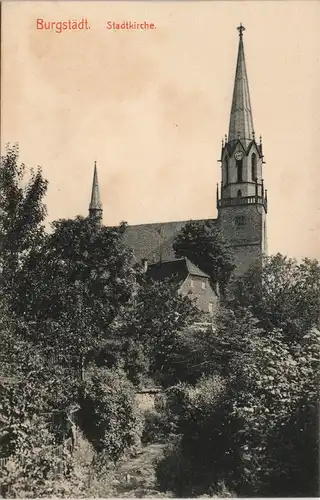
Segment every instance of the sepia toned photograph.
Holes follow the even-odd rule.
[[[192,498],[319,497],[320,238],[319,197],[320,169],[319,26],[320,2],[310,0],[106,1],[46,1],[3,0],[1,10],[0,317],[0,498]]]

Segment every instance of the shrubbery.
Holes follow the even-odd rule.
[[[43,418],[35,417],[18,424],[13,428],[15,444],[15,453],[10,456],[5,465],[0,471],[2,495],[12,497],[22,496],[31,497],[47,496],[55,490],[56,479],[60,474],[68,476],[70,481],[72,475],[71,458],[66,449],[57,455],[56,451],[57,449],[54,436],[48,428],[48,424]]]
[[[139,448],[143,425],[142,416],[136,405],[134,387],[123,372],[119,370],[110,370],[101,368],[91,367],[86,374],[85,392],[83,401],[81,418],[84,431],[89,440],[98,452],[103,452],[110,461],[115,463],[127,453],[136,451]]]
[[[270,337],[263,336],[261,332],[249,329],[246,336],[247,349],[235,351],[229,365],[229,374],[224,379],[213,377],[202,380],[193,388],[187,386],[178,388],[167,411],[176,416],[177,432],[180,436],[179,443],[168,454],[158,470],[159,484],[163,490],[172,489],[178,496],[185,496],[215,492],[221,482],[230,490],[241,496],[276,496],[281,485],[283,495],[294,494],[299,484],[299,495],[316,495],[317,473],[317,454],[316,411],[319,351],[319,332],[314,329],[304,336],[301,343],[289,348],[280,332],[274,331]],[[230,342],[234,345],[231,331]]]

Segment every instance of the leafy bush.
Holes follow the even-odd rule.
[[[167,417],[175,431],[177,438],[174,444],[169,445],[163,462],[159,464],[157,471],[159,486],[162,491],[171,490],[179,496],[200,495],[206,493],[221,476],[215,474],[215,469],[218,460],[222,458],[220,454],[220,446],[227,446],[227,440],[221,437],[221,425],[227,425],[224,408],[225,396],[225,385],[223,379],[216,375],[207,378],[203,378],[193,387],[186,384],[179,384],[168,391]]]
[[[57,475],[60,472],[66,475],[71,473],[70,462],[70,458],[66,451],[58,454],[56,452],[57,448],[54,441],[54,437],[48,429],[47,422],[40,418],[36,417],[31,420],[16,425],[14,429],[15,437],[15,454],[11,455],[8,459],[5,466],[1,470],[1,485],[4,496],[20,496],[33,497],[46,496],[54,490],[53,486]]]
[[[178,444],[171,444],[166,447],[163,459],[158,463],[156,471],[158,486],[158,488],[163,492],[173,491],[176,497],[182,497],[191,495],[192,485],[192,480],[190,480],[190,474],[192,470],[192,463],[183,452]]]
[[[144,444],[148,443],[163,442],[167,440],[173,430],[172,426],[166,417],[166,414],[156,410],[153,410],[145,412],[145,420],[142,438],[142,441]]]
[[[217,491],[218,485],[223,481],[228,490],[242,496],[276,496],[279,491],[279,476],[283,496],[294,494],[294,485],[299,485],[300,496],[317,495],[317,455],[318,441],[316,419],[317,413],[316,409],[320,335],[317,330],[312,330],[297,344],[289,346],[280,331],[273,331],[268,337],[249,325],[245,342],[234,338],[231,330],[229,346],[226,335],[217,340],[219,350],[224,343],[224,352],[230,352],[230,346],[237,347],[228,361],[229,374],[225,380],[216,376],[204,378],[194,388],[183,385],[174,388],[172,398],[168,397],[168,413],[175,418],[177,432],[181,437],[179,445],[168,453],[164,461],[158,468],[158,478],[162,489],[171,489],[180,496],[207,494]],[[311,406],[313,411],[306,410]]]
[[[320,333],[316,329],[303,336],[302,342],[290,348],[281,333],[274,331],[270,337],[248,338],[250,348],[246,354],[235,359],[233,379],[230,385],[232,408],[231,414],[241,425],[240,431],[233,437],[241,458],[241,464],[239,471],[238,488],[242,489],[242,494],[262,493],[273,496],[278,491],[273,489],[275,483],[274,478],[280,475],[287,475],[287,487],[290,482],[289,477],[294,470],[293,463],[297,461],[307,465],[311,449],[305,444],[307,432],[299,432],[299,420],[291,417],[299,409],[317,402],[317,382],[319,378],[319,361]],[[317,478],[313,476],[314,466],[305,475],[314,483]],[[283,435],[284,428],[288,439],[296,443],[289,447]],[[302,490],[306,491],[307,485],[303,484]],[[275,456],[282,457],[281,463]],[[317,446],[316,438],[312,446]],[[313,427],[307,420],[306,425]]]
[[[92,367],[87,372],[86,376],[85,393],[82,408],[82,423],[85,434],[98,452],[104,451],[109,460],[115,463],[126,453],[135,451],[140,445],[143,423],[142,417],[136,405],[134,388],[132,384],[126,377],[125,373],[119,370],[110,370]]]

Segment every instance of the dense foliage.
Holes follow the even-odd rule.
[[[131,452],[139,448],[142,429],[142,421],[141,416],[135,404],[135,395],[134,386],[130,383],[125,374],[120,370],[109,370],[101,368],[91,367],[88,371],[86,379],[84,399],[82,407],[82,424],[85,433],[98,452],[102,452],[110,460],[115,463],[124,456],[127,451]]]
[[[116,229],[105,228],[97,226],[94,220],[78,217],[74,220],[61,220],[53,223],[53,232],[46,237],[40,250],[32,253],[19,274],[18,299],[15,304],[16,313],[36,322],[46,343],[55,343],[54,347],[58,347],[65,352],[71,347],[73,353],[84,356],[101,343],[101,336],[108,328],[118,313],[120,308],[129,300],[135,288],[135,272],[130,266],[131,254],[122,243],[123,226]]]
[[[49,235],[44,231],[43,224],[46,211],[43,201],[47,183],[42,177],[40,169],[25,182],[26,167],[19,165],[17,148],[11,148],[1,160],[1,196],[0,219],[1,234],[0,325],[0,457],[7,464],[0,467],[2,493],[7,496],[40,496],[52,494],[62,495],[65,490],[58,485],[58,475],[62,476],[72,485],[75,471],[72,457],[57,451],[70,435],[74,440],[74,425],[70,421],[74,408],[78,408],[77,423],[94,447],[93,463],[106,470],[125,455],[134,452],[139,446],[143,421],[135,399],[135,386],[158,379],[157,373],[163,371],[176,332],[195,317],[195,309],[189,300],[179,297],[174,286],[146,285],[139,269],[133,266],[131,253],[123,244],[124,225],[114,228],[101,227],[96,220],[77,217],[73,220],[56,220]],[[161,334],[167,337],[166,347],[160,354]]]
[[[314,496],[317,491],[318,438],[317,431],[317,392],[319,376],[319,358],[320,334],[318,330],[312,329],[304,335],[300,342],[289,346],[282,332],[274,330],[267,335],[256,324],[252,317],[247,317],[247,329],[243,337],[243,317],[226,312],[226,321],[220,321],[220,325],[210,336],[210,343],[216,355],[211,365],[212,375],[198,381],[194,388],[187,385],[180,387],[169,399],[168,413],[176,424],[179,443],[167,452],[166,460],[159,466],[158,475],[161,488],[174,490],[179,496],[185,496],[216,492],[222,484],[239,496],[277,496],[280,490],[283,495]]]
[[[18,146],[8,147],[6,154],[0,159],[0,229],[1,233],[0,244],[0,266],[2,270],[2,281],[12,288],[17,273],[32,250],[38,248],[41,244],[44,233],[43,223],[46,215],[46,209],[43,203],[43,198],[47,189],[47,182],[43,177],[40,167],[36,171],[30,170],[23,164],[19,163],[19,153]]]
[[[221,232],[215,223],[211,221],[189,221],[182,229],[175,241],[173,247],[175,251],[176,257],[186,257],[210,276],[213,283],[219,283],[223,291],[227,284],[234,268],[233,255],[232,251],[225,241]]]
[[[265,256],[262,262],[252,266],[243,277],[239,278],[230,286],[231,294],[230,304],[232,308],[239,306],[250,310],[255,317],[259,319],[261,327],[267,330],[274,328],[279,328],[283,330],[289,340],[296,340],[302,337],[306,331],[313,326],[320,327],[320,266],[317,260],[304,259],[300,262],[278,254],[273,256]]]
[[[142,443],[166,442],[166,452],[157,469],[159,489],[180,496],[216,495],[221,496],[316,496],[318,487],[318,397],[320,337],[319,326],[320,267],[318,262],[305,259],[300,263],[280,255],[269,257],[236,280],[229,280],[233,267],[231,252],[213,223],[200,222],[187,224],[175,242],[176,255],[187,257],[220,284],[225,293],[228,282],[228,299],[211,324],[204,320],[190,299],[179,295],[175,281],[151,282],[132,262],[131,253],[123,244],[124,223],[117,228],[106,228],[89,218],[54,221],[50,235],[42,228],[46,211],[43,201],[47,186],[40,169],[28,176],[26,167],[19,164],[17,148],[10,148],[1,160],[0,179],[0,412],[0,482],[3,496],[90,496],[112,494],[111,478],[114,465],[138,452]],[[136,390],[147,386],[161,387],[165,393],[144,419],[137,407]]]
[[[141,280],[141,285],[135,298],[131,305],[124,310],[122,315],[119,319],[118,334],[126,339],[125,347],[126,351],[125,359],[128,367],[136,379],[138,372],[146,377],[165,386],[172,383],[172,377],[176,376],[173,364],[182,344],[181,339],[181,333],[187,325],[199,319],[200,313],[188,297],[184,297],[177,294],[177,286],[175,280],[166,280],[159,282]],[[132,357],[135,352],[135,358]]]
[[[78,395],[77,379],[70,377],[70,371],[58,365],[52,365],[46,352],[36,349],[23,335],[27,325],[22,325],[20,320],[14,319],[9,315],[2,294],[1,296],[0,349],[0,457],[7,461],[0,471],[2,493],[11,496],[41,496],[52,491],[52,484],[58,471],[67,469],[69,457],[62,452],[57,455],[57,448],[67,433],[66,418],[70,407]],[[54,425],[54,417],[59,417],[60,426]]]

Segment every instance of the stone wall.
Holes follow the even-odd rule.
[[[136,392],[136,401],[139,407],[142,411],[151,411],[155,406],[156,398],[163,393],[160,389],[145,389]]]
[[[266,215],[263,206],[254,204],[250,205],[229,206],[219,208],[219,218],[218,216],[219,225],[225,238],[233,248],[236,264],[235,275],[241,275],[258,259],[260,259],[266,247],[265,243],[266,235],[264,231],[264,224],[266,219]]]

